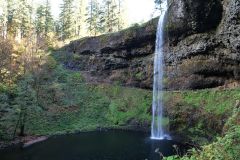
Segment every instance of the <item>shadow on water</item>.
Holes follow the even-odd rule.
[[[47,141],[36,144],[24,149],[19,147],[5,149],[0,151],[0,159],[3,160],[146,160],[144,159],[153,160],[159,160],[160,158],[159,154],[154,151],[159,147],[159,151],[165,156],[169,156],[177,153],[172,145],[177,145],[179,149],[183,152],[187,148],[182,144],[172,140],[151,140],[146,133],[138,132],[114,131],[108,131],[106,132],[93,132],[62,136],[51,137]]]

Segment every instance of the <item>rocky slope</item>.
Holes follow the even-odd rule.
[[[168,34],[164,48],[165,51],[166,75],[164,80],[166,89],[170,90],[183,89],[196,89],[211,88],[221,86],[226,86],[232,84],[237,85],[240,80],[240,4],[239,0],[209,0],[205,1],[199,0],[169,0],[169,11],[166,17],[166,25],[165,29]],[[93,82],[119,83],[123,85],[145,88],[151,88],[153,75],[153,55],[155,46],[156,30],[158,18],[156,18],[141,26],[135,26],[117,33],[102,35],[103,36],[85,38],[71,42],[66,48],[71,58],[65,65],[70,68],[81,70],[88,81]]]

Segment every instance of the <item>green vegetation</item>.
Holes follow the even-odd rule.
[[[10,38],[15,39],[20,42],[30,39],[33,41],[37,41],[38,46],[45,49],[53,45],[52,42],[60,39],[66,41],[70,39],[77,39],[81,37],[90,36],[95,36],[101,34],[119,31],[124,27],[126,27],[126,20],[122,17],[124,17],[124,11],[127,6],[119,0],[107,0],[99,1],[93,0],[89,1],[83,0],[63,0],[59,9],[60,13],[58,17],[54,17],[51,11],[52,5],[50,0],[46,0],[41,2],[41,4],[36,3],[39,1],[17,0],[0,0],[0,36],[2,39],[6,39]]]
[[[170,121],[170,129],[175,131],[176,133],[185,135],[189,139],[193,140],[199,144],[206,144],[212,141],[216,140],[216,137],[221,135],[223,126],[227,120],[231,115],[236,101],[240,99],[240,89],[235,89],[233,90],[207,90],[189,91],[173,92],[169,92],[165,94],[165,105],[167,106],[166,111],[169,117]]]
[[[128,120],[136,118],[136,120],[140,120],[144,119],[146,114],[144,110],[148,109],[148,105],[142,104],[140,103],[144,101],[144,95],[140,95],[143,99],[143,101],[138,101],[139,95],[144,92],[134,92],[137,94],[131,94],[135,90],[127,89],[123,91],[127,91],[122,95],[123,89],[120,93],[117,86],[107,86],[103,85],[97,86],[86,85],[83,83],[79,83],[81,84],[69,86],[69,84],[54,84],[58,89],[63,93],[55,100],[58,101],[61,99],[61,101],[57,107],[56,104],[48,104],[47,111],[43,111],[36,117],[34,119],[29,125],[29,132],[32,134],[42,135],[55,134],[59,134],[70,133],[80,131],[88,131],[95,130],[99,128],[117,128],[124,127],[127,123]],[[130,104],[133,106],[132,109],[125,109]],[[45,101],[52,98],[50,94],[49,97],[44,99]],[[68,72],[66,76],[70,76]],[[73,77],[78,77],[78,74]],[[72,80],[69,81],[72,83]],[[150,118],[150,115],[147,117]],[[128,103],[128,105],[124,104]]]
[[[52,134],[94,130],[98,128],[120,128],[137,125],[144,127],[149,127],[151,119],[151,99],[152,95],[151,91],[133,88],[127,88],[116,85],[92,85],[84,83],[84,79],[79,72],[64,69],[63,66],[56,61],[62,61],[65,57],[58,51],[49,57],[41,73],[37,78],[38,82],[38,86],[33,86],[37,101],[35,105],[29,114],[26,123],[26,133],[32,135],[45,135]],[[166,112],[170,118],[166,119],[164,123],[170,125],[170,129],[183,134],[187,133],[188,137],[201,143],[205,143],[210,140],[214,140],[215,135],[220,135],[225,119],[231,115],[232,107],[237,100],[240,99],[239,89],[233,90],[216,91],[212,90],[187,91],[177,92],[165,92],[165,100]],[[24,85],[15,85],[9,88],[5,85],[1,84],[1,100],[3,107],[1,108],[2,114],[0,129],[3,137],[8,134],[7,138],[11,138],[8,133],[13,133],[17,122],[18,108],[10,107],[9,111],[5,111],[7,106],[16,106],[12,103],[19,99],[19,87]],[[6,115],[11,114],[9,117],[10,121],[5,120]],[[2,129],[8,125],[13,127],[8,127],[8,130]]]
[[[225,130],[224,136],[220,137],[218,137],[216,141],[210,144],[202,146],[200,150],[193,149],[188,153],[190,154],[183,157],[175,156],[168,157],[164,159],[167,160],[216,160],[235,160],[239,159],[240,155],[240,151],[239,153],[240,147],[240,109],[238,105],[237,108],[234,109],[233,114],[228,120],[224,127],[226,131]]]
[[[84,83],[84,79],[79,72],[64,69],[55,59],[59,60],[63,58],[59,51],[53,54],[55,58],[49,56],[44,68],[38,80],[38,85],[33,88],[36,93],[36,100],[35,107],[31,108],[28,114],[26,124],[26,133],[30,135],[44,135],[66,133],[81,131],[95,130],[99,128],[121,128],[138,126],[149,128],[151,119],[151,99],[152,95],[151,91],[133,88],[127,88],[116,85],[92,85]],[[232,107],[237,100],[240,99],[239,89],[233,90],[216,91],[210,90],[189,91],[177,92],[165,92],[165,99],[166,111],[169,117],[164,123],[170,125],[170,129],[183,134],[187,134],[188,138],[192,139],[200,143],[206,143],[210,140],[214,140],[215,135],[220,135],[225,119],[231,115]],[[2,138],[11,138],[15,129],[19,113],[19,109],[12,103],[19,99],[19,87],[24,85],[15,85],[10,88],[2,84],[1,87],[1,101],[3,106],[0,110],[2,115],[0,127]],[[5,111],[7,106],[9,106],[8,111]],[[6,126],[11,126],[5,131]],[[9,121],[4,118],[8,117]]]
[[[214,113],[220,115],[226,113],[231,113],[232,110],[234,105],[235,105],[236,101],[240,99],[240,89],[236,89],[234,90],[227,90],[223,91],[219,90],[203,90],[200,92],[197,91],[183,92],[184,97],[184,101],[185,101],[189,104],[194,105],[192,106],[197,107],[200,105],[205,107],[206,111],[210,113]]]
[[[100,84],[94,85],[85,83],[84,77],[78,72],[65,69],[59,62],[63,62],[64,56],[61,51],[57,51],[46,58],[43,65],[37,70],[32,70],[31,74],[24,74],[16,78],[18,83],[0,83],[0,140],[10,140],[18,135],[51,135],[71,133],[82,131],[90,131],[104,128],[115,129],[127,128],[132,129],[140,128],[149,130],[151,118],[151,110],[152,92],[148,90],[122,87],[117,84],[113,85]],[[177,156],[169,157],[164,159],[170,160],[189,159],[193,160],[218,159],[231,160],[238,156],[239,144],[239,116],[239,109],[234,109],[236,101],[240,99],[240,89],[234,89],[232,90],[201,90],[195,91],[165,92],[164,101],[166,106],[165,111],[169,118],[164,120],[164,125],[169,126],[170,130],[183,135],[203,146],[201,151],[195,149],[189,152],[187,156],[181,158]],[[219,154],[220,150],[222,154]]]
[[[70,71],[65,69],[50,56],[46,65],[45,71],[41,73],[37,88],[35,86],[34,94],[30,94],[36,98],[37,102],[27,99],[21,102],[29,104],[34,102],[34,107],[22,105],[30,110],[26,113],[25,132],[28,135],[44,135],[70,133],[78,131],[86,131],[95,130],[98,128],[116,128],[125,127],[131,121],[136,121],[143,124],[145,120],[150,121],[151,116],[147,113],[151,104],[151,97],[148,91],[139,89],[123,88],[116,85],[111,86],[107,85],[88,85],[84,83],[84,79],[79,72]],[[0,109],[2,115],[0,121],[1,139],[6,139],[13,138],[14,132],[18,123],[19,111],[18,107],[14,106],[13,102],[17,101],[16,104],[22,100],[22,95],[30,98],[27,93],[31,93],[20,89],[24,86],[22,83],[31,85],[28,80],[22,80],[24,81],[11,88],[3,85],[1,87],[1,103],[4,104]],[[20,132],[19,127],[16,132]],[[9,120],[5,120],[7,116]],[[6,107],[7,104],[10,107]]]

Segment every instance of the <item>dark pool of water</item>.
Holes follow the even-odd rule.
[[[108,131],[106,132],[94,132],[71,135],[53,137],[43,142],[35,144],[27,148],[9,148],[4,150],[0,150],[0,160],[146,160],[144,159],[153,160],[160,160],[159,155],[155,151],[157,147],[162,152],[164,156],[172,155],[176,153],[172,145],[177,145],[182,150],[186,147],[175,141],[170,140],[166,140],[158,141],[150,139],[148,134],[137,132],[113,131]]]

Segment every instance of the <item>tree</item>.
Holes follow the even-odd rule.
[[[35,24],[37,36],[37,42],[41,49],[42,45],[43,46],[49,45],[50,40],[51,36],[50,38],[51,33],[53,33],[54,29],[54,22],[53,17],[51,13],[51,7],[49,1],[50,0],[46,0],[46,1],[45,5],[41,5],[37,8],[36,15],[36,20]]]
[[[117,27],[118,31],[122,29],[123,29],[123,28],[125,24],[124,19],[124,15],[123,17],[124,13],[124,7],[123,9],[124,0],[117,0],[117,10],[118,8],[117,17]]]
[[[20,57],[19,57],[18,61],[21,65],[21,70],[19,71],[21,74],[18,79],[17,87],[17,95],[14,101],[17,110],[19,114],[17,123],[15,128],[14,135],[14,137],[19,127],[20,133],[19,132],[20,137],[25,135],[25,131],[26,125],[30,116],[34,114],[34,112],[38,107],[38,102],[39,82],[39,76],[42,68],[41,68],[44,63],[44,59],[47,55],[43,52],[39,52],[36,48],[37,46],[34,40],[34,34],[32,31],[33,34],[30,34],[27,39],[23,42],[24,46],[23,52],[22,52]]]
[[[33,9],[31,4],[26,0],[8,0],[7,3],[7,9],[8,7],[7,16],[7,34],[18,40],[21,40],[22,38],[26,38],[29,34],[31,28],[33,24],[32,23],[32,17]]]
[[[32,86],[33,84],[33,79],[31,75],[26,73],[26,74],[22,76],[19,80],[17,92],[17,96],[15,100],[15,102],[17,109],[19,113],[18,119],[14,133],[14,137],[16,134],[16,132],[18,128],[20,129],[19,136],[24,136],[25,134],[25,130],[28,119],[31,113],[34,113],[34,109],[36,109],[36,93]]]
[[[55,20],[54,23],[54,32],[55,34],[58,38],[62,38],[62,35],[61,24],[60,20]]]
[[[117,5],[115,0],[105,0],[103,1],[104,5],[104,13],[105,13],[104,18],[105,26],[104,24],[105,28],[104,26],[106,32],[113,32],[118,30],[118,10]]]
[[[45,31],[45,18],[46,20],[45,15],[45,9],[44,5],[40,5],[37,9],[36,14],[36,23],[35,21],[36,27],[36,31],[38,39],[43,36],[43,35]]]
[[[76,0],[76,6],[74,10],[75,10],[74,22],[75,26],[75,33],[74,33],[76,38],[78,38],[82,37],[86,34],[85,31],[84,24],[85,26],[85,22],[86,6],[86,0]]]
[[[68,38],[72,38],[74,35],[74,21],[73,17],[74,19],[73,2],[75,0],[63,0],[63,3],[61,7],[60,19],[61,31],[61,37],[63,40]]]
[[[50,32],[52,32],[54,27],[53,26],[54,24],[53,17],[51,13],[51,8],[49,0],[46,0],[45,11],[45,36],[47,37]]]
[[[9,102],[11,102],[10,100],[8,90],[9,92],[9,88],[4,85],[1,82],[0,84],[0,110],[1,114],[0,119],[0,138],[1,140],[6,139],[13,138],[11,137],[10,137],[9,133],[13,133],[12,132],[11,128],[13,128],[14,123],[10,123],[13,121],[13,117],[15,117],[12,112],[6,112],[4,113],[5,110],[9,108],[11,106]],[[3,122],[5,123],[2,123]]]
[[[6,39],[7,35],[6,31],[7,33],[7,1],[5,0],[0,0],[0,5],[1,3],[0,10],[0,36],[4,39]]]
[[[99,24],[98,26],[99,14],[100,10],[99,9],[99,4],[97,0],[90,0],[87,7],[87,11],[86,18],[87,28],[90,36],[96,36],[99,32]]]
[[[0,66],[0,83],[6,83],[6,82],[8,79],[10,75],[11,69],[11,56],[13,51],[13,47],[12,43],[8,40],[6,40],[0,39],[0,63],[1,61]]]
[[[12,0],[8,0],[7,3],[7,35],[11,36],[15,38],[17,35],[17,29],[18,31],[17,27],[19,26],[20,21],[17,16],[17,9],[18,7],[16,3],[17,1]]]
[[[20,31],[21,39],[26,37],[29,36],[32,23],[31,21],[32,11],[33,8],[31,6],[28,2],[27,0],[21,0],[20,3],[19,12],[20,22],[21,20],[20,25]]]

